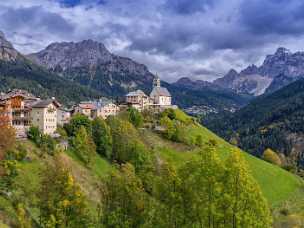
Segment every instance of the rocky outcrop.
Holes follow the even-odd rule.
[[[9,61],[15,61],[17,58],[19,54],[18,53],[14,48],[12,44],[8,41],[6,39],[4,33],[0,31],[0,60]]]
[[[304,77],[304,52],[299,52],[293,53],[285,48],[281,47],[272,55],[267,55],[262,65],[259,67],[252,65],[243,70],[239,73],[234,70],[229,71],[223,78],[218,79],[214,81],[215,84],[220,86],[224,88],[229,88],[234,90],[238,93],[244,93],[251,94],[257,96],[266,93],[270,93],[275,91],[285,86],[294,81]]]
[[[139,88],[148,90],[151,86],[153,75],[148,70],[146,66],[138,63],[128,58],[118,56],[113,54],[101,43],[91,40],[86,40],[79,42],[66,42],[50,44],[47,48],[37,53],[27,55],[31,60],[68,79],[73,80],[97,90],[105,92],[108,96],[120,96],[131,90]]]

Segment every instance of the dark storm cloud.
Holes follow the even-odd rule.
[[[242,2],[240,6],[240,20],[243,25],[251,32],[256,34],[256,36],[261,35],[267,34],[288,35],[298,35],[304,33],[304,0],[248,0]]]
[[[129,57],[148,65],[152,71],[156,71],[173,81],[174,77],[182,76],[205,77],[204,79],[213,79],[234,67],[240,69],[249,64],[256,63],[267,54],[274,52],[277,46],[285,46],[301,50],[304,46],[303,38],[304,34],[304,0],[298,0],[40,0],[15,0],[10,3],[6,1],[0,1],[0,30],[4,30],[21,51],[28,52],[38,51],[54,41],[77,41],[91,38],[105,43],[108,48],[118,54]]]
[[[208,8],[213,6],[216,1],[214,0],[191,0],[193,1],[185,0],[168,0],[166,4],[165,5],[166,9],[171,10],[179,14],[192,14],[198,12],[203,12]]]
[[[71,34],[74,30],[74,26],[68,22],[61,16],[58,14],[45,11],[41,6],[36,6],[32,7],[13,9],[12,8],[8,9],[1,14],[1,20],[0,22],[1,28],[6,30],[21,31],[24,29],[31,29],[32,32],[44,30],[50,33],[58,33],[64,35]]]

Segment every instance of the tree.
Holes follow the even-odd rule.
[[[231,153],[225,164],[225,175],[224,190],[225,202],[224,203],[230,207],[223,206],[224,209],[222,213],[224,214],[225,223],[234,228],[237,227],[252,227],[263,228],[272,227],[272,219],[270,211],[266,201],[262,194],[261,189],[249,172],[249,169],[246,163],[239,150],[235,150],[231,152]]]
[[[196,227],[194,226],[203,227],[215,227],[221,223],[223,214],[221,212],[221,203],[223,199],[223,171],[224,167],[215,149],[211,144],[205,149],[200,151],[198,159],[192,159],[179,169],[180,178],[182,182],[180,186],[181,202],[182,213],[184,217],[182,226]]]
[[[47,165],[46,169],[42,171],[41,175],[42,177],[41,185],[41,189],[38,195],[39,200],[40,210],[41,225],[44,227],[90,227],[91,222],[89,218],[89,214],[87,205],[86,200],[78,185],[76,184],[74,179],[67,169],[66,170],[57,158],[55,166]]]
[[[134,167],[130,164],[125,164],[121,166],[120,171],[113,171],[108,179],[105,180],[105,185],[103,189],[102,205],[103,207],[101,218],[101,222],[104,227],[122,227],[126,228],[139,227],[154,227],[149,224],[150,218],[153,214],[153,212],[150,208],[150,199],[148,195],[145,191],[142,183],[140,179],[136,176]]]
[[[172,139],[174,135],[176,130],[174,125],[173,121],[166,116],[160,119],[160,125],[164,127],[165,129],[165,130],[164,134],[167,139]]]
[[[96,147],[91,137],[87,132],[85,127],[84,126],[80,126],[79,130],[76,133],[75,137],[72,138],[71,143],[73,150],[78,157],[87,165],[89,165],[96,151]]]
[[[87,116],[81,114],[77,114],[73,116],[68,124],[65,124],[64,127],[66,131],[69,136],[75,136],[78,131],[82,125],[85,128],[88,134],[91,134],[92,128],[92,124],[90,120]]]
[[[95,143],[97,152],[98,153],[103,156],[110,160],[112,155],[112,143],[113,143],[111,131],[110,127],[107,124],[104,120],[100,118],[96,118],[92,123],[92,133],[93,139]]]
[[[169,109],[164,110],[161,114],[161,117],[167,117],[172,120],[175,120],[177,116],[176,117],[176,113],[174,109],[169,108]]]
[[[0,161],[4,159],[5,158],[5,154],[6,152],[14,147],[16,139],[15,132],[15,131],[12,126],[8,126],[2,125],[4,126],[0,126]]]
[[[128,118],[131,123],[137,128],[142,127],[143,123],[143,117],[141,113],[137,110],[134,108],[129,108],[128,111]]]
[[[181,207],[182,203],[181,198],[181,189],[182,181],[181,177],[178,173],[177,169],[171,164],[165,161],[159,168],[159,176],[156,178],[155,183],[156,186],[153,192],[153,196],[156,198],[159,203],[157,210],[157,227],[183,227],[184,223],[183,224],[184,218],[184,212]]]
[[[277,153],[272,150],[269,148],[265,150],[263,154],[263,159],[266,161],[276,165],[280,166],[282,165],[282,161],[281,160]]]

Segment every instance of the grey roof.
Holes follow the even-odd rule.
[[[137,90],[135,91],[130,92],[125,96],[148,96],[141,90]]]
[[[46,100],[41,100],[37,102],[32,105],[32,108],[45,108],[52,103],[54,103],[55,106],[60,107],[60,105],[56,100],[52,99],[48,99]]]
[[[112,104],[114,103],[110,100],[108,99],[102,99],[98,101],[93,103],[95,108],[95,109],[102,108],[107,105]]]
[[[150,95],[150,97],[159,96],[164,96],[171,97],[171,95],[167,89],[168,88],[162,87],[154,87]]]

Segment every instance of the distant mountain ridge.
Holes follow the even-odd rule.
[[[154,76],[145,65],[136,62],[128,58],[118,56],[109,52],[103,44],[92,40],[86,40],[78,42],[64,42],[51,44],[42,51],[26,56],[36,63],[65,78],[72,80],[96,90],[102,91],[109,96],[121,96],[130,91],[131,90],[140,89],[149,90]]]
[[[217,79],[212,83],[223,88],[228,88],[233,90],[239,93],[243,93],[250,94],[256,96],[261,95],[265,93],[271,93],[287,85],[292,82],[304,77],[304,52],[297,52],[293,53],[286,48],[280,47],[275,53],[271,55],[267,55],[262,65],[258,68],[256,65],[252,65],[243,70],[239,73],[233,69],[228,72],[224,77]]]

